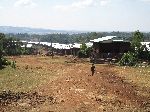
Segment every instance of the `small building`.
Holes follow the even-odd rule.
[[[58,44],[60,43],[56,44],[53,46],[52,46],[54,49],[55,54],[60,55],[71,55],[72,54],[71,50],[71,46],[68,44]]]
[[[35,52],[34,54],[42,54],[46,52],[48,52],[45,54],[51,54],[53,53],[57,55],[70,55],[77,56],[79,51],[80,51],[80,48],[82,44],[77,43],[71,44],[62,44],[58,43],[42,42],[36,42],[28,41],[30,42],[25,41],[21,41],[23,42],[23,46],[21,46],[27,49],[34,49],[34,53]],[[90,47],[94,44],[90,42],[88,43],[84,43],[88,46],[86,47]]]
[[[71,48],[72,52],[72,53],[73,56],[77,56],[79,51],[80,51],[80,48],[82,44],[76,43],[74,43]]]
[[[90,41],[93,42],[93,51],[91,57],[97,59],[106,59],[110,58],[110,59],[114,58],[118,59],[119,58],[125,53],[129,51],[130,51],[131,47],[129,46],[131,45],[130,42],[127,42],[123,40],[115,40],[116,36],[108,36],[100,38],[96,39]]]

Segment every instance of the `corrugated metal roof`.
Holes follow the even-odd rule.
[[[26,44],[28,45],[25,47],[30,48],[32,47],[32,44]]]
[[[113,41],[113,38],[117,37],[115,36],[105,36],[107,37],[97,38],[99,39],[89,40],[92,42],[105,42],[103,41],[108,42],[106,41],[111,42]]]
[[[31,48],[33,44],[35,44],[46,45],[50,47],[52,43],[52,47],[56,49],[66,49],[77,48],[81,48],[79,47],[83,44],[76,43],[72,44],[61,44],[57,43],[43,42],[34,42],[30,41],[30,43],[29,41],[27,45],[28,49],[30,46]],[[84,43],[88,46],[86,47],[90,47],[94,44],[90,42],[88,43]],[[21,46],[24,47],[26,46]]]
[[[79,47],[83,44],[75,43],[73,44],[73,48],[81,48]]]
[[[92,47],[93,45],[93,43],[91,42],[87,43],[85,43],[87,47]]]
[[[115,42],[123,42],[125,40],[112,40]]]
[[[27,43],[31,44],[39,44],[39,42],[35,42],[30,41],[30,42]]]
[[[41,42],[38,44],[44,45],[48,45],[48,42]]]
[[[55,44],[53,47],[53,48],[58,49],[71,49],[70,45],[68,44]]]

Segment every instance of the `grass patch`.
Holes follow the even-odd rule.
[[[39,64],[33,65],[29,61],[29,63],[24,63],[24,61],[21,61],[17,60],[17,69],[14,69],[10,67],[7,67],[1,70],[0,71],[0,91],[7,90],[5,91],[9,90],[17,92],[25,92],[30,91],[35,89],[33,88],[37,88],[40,84],[43,84],[47,82],[48,81],[50,81],[57,77],[57,70],[51,69],[47,67],[48,68],[44,67],[48,64],[40,64],[40,65],[42,68],[39,67]],[[39,58],[39,63],[44,62],[48,62],[47,60]],[[28,64],[28,68],[26,68],[27,64]]]
[[[115,67],[115,69],[118,73],[118,75],[125,78],[127,80],[125,81],[131,82],[137,85],[137,86],[150,88],[150,67]]]

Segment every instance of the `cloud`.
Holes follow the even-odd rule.
[[[34,7],[38,5],[34,2],[32,1],[34,0],[17,0],[14,5],[16,7]]]
[[[64,11],[71,10],[76,10],[85,8],[93,6],[99,6],[97,5],[103,6],[107,5],[110,1],[111,0],[81,0],[77,1],[72,3],[73,4],[65,5],[59,5],[55,6],[55,9]]]

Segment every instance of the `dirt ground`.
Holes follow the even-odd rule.
[[[137,69],[135,73],[134,72],[135,69],[131,68],[125,68],[117,67],[113,65],[96,65],[96,71],[93,77],[90,72],[91,63],[81,60],[76,60],[72,62],[71,58],[64,57],[62,58],[59,57],[52,59],[48,57],[39,57],[26,56],[22,57],[14,57],[17,62],[17,69],[21,70],[25,72],[27,71],[31,71],[35,74],[38,70],[40,75],[44,73],[47,74],[55,74],[55,78],[49,80],[48,75],[43,79],[38,78],[39,81],[44,80],[39,84],[27,92],[5,91],[0,92],[0,111],[5,112],[150,112],[150,86],[148,82],[147,84],[137,83],[141,81],[135,80],[127,76],[132,74],[141,75],[137,73]],[[150,76],[149,69],[148,68],[146,72]]]

